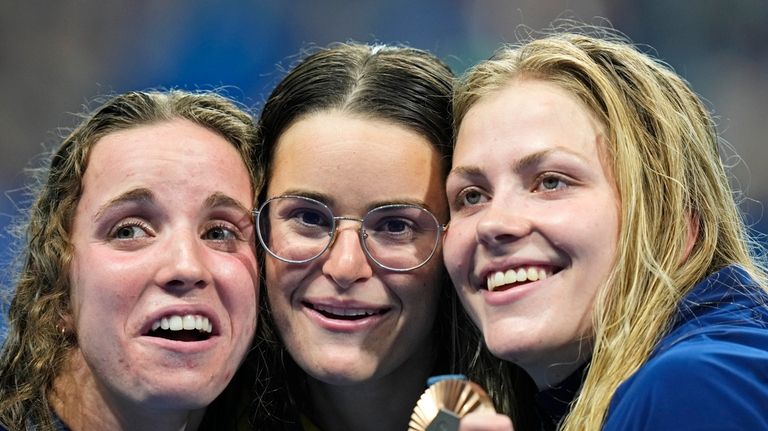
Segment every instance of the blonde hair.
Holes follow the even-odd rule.
[[[719,141],[713,119],[686,82],[665,65],[638,50],[625,39],[603,28],[599,37],[561,31],[519,45],[504,47],[492,58],[470,70],[454,91],[454,111],[455,131],[459,128],[466,113],[479,99],[508,85],[514,80],[535,79],[556,84],[581,101],[605,126],[606,154],[621,199],[620,232],[614,266],[594,303],[593,316],[592,360],[580,393],[559,427],[563,430],[600,429],[611,399],[618,386],[645,363],[658,341],[669,327],[680,300],[701,278],[728,265],[740,265],[765,287],[765,272],[750,253],[751,242],[728,183],[727,175],[718,153]],[[695,238],[690,254],[686,255],[692,228]]]
[[[54,378],[61,369],[67,353],[77,346],[76,334],[64,324],[70,312],[69,296],[70,292],[69,270],[73,252],[70,235],[74,214],[82,192],[82,179],[86,169],[91,148],[104,136],[118,131],[178,118],[186,119],[216,132],[236,147],[253,179],[254,199],[260,188],[262,173],[253,165],[256,130],[250,115],[222,96],[214,93],[191,93],[174,90],[166,92],[130,92],[112,98],[83,121],[61,144],[52,156],[49,168],[41,173],[35,201],[30,210],[24,234],[20,259],[21,265],[16,284],[15,294],[9,309],[9,331],[0,356],[0,423],[12,430],[21,429],[54,430],[53,415],[47,400]]]

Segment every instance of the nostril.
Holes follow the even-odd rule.
[[[192,283],[190,282],[179,279],[174,279],[165,283],[165,287],[168,289],[181,289],[193,287],[196,288],[204,288],[208,283],[204,280],[200,279]]]
[[[171,280],[166,283],[166,287],[171,288],[176,288],[183,287],[184,283],[183,281],[179,280]]]

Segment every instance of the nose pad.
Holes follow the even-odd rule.
[[[523,208],[517,209],[510,208],[507,206],[492,205],[477,223],[477,241],[487,246],[491,247],[511,242],[521,238],[529,234],[532,229],[532,224],[530,219]]]
[[[370,278],[373,274],[373,270],[367,256],[364,251],[361,244],[359,232],[354,229],[338,229],[327,256],[322,266],[323,273],[333,279],[337,285],[343,288],[348,288],[356,282]]]

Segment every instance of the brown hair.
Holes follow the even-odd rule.
[[[41,430],[54,430],[53,415],[47,400],[54,378],[61,368],[67,352],[77,347],[77,337],[65,328],[64,323],[70,312],[70,291],[69,270],[73,252],[70,236],[74,213],[82,193],[82,182],[91,148],[104,136],[118,131],[179,118],[191,121],[218,133],[237,148],[253,180],[254,195],[260,190],[262,172],[253,164],[255,147],[255,127],[250,116],[226,98],[214,93],[195,93],[173,90],[166,92],[129,92],[112,98],[87,117],[61,144],[52,156],[48,169],[42,172],[25,228],[15,295],[9,308],[9,331],[0,356],[0,423],[12,430],[30,428]]]

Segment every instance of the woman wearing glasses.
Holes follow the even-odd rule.
[[[442,266],[441,238],[448,215],[443,189],[451,150],[450,99],[452,72],[432,55],[415,49],[342,44],[315,52],[296,66],[278,85],[265,104],[260,122],[268,180],[256,217],[261,244],[267,251],[265,262],[268,308],[285,349],[270,363],[272,380],[259,398],[259,411],[254,413],[254,426],[259,429],[350,430],[403,430],[429,376],[457,370],[455,351],[467,351],[468,333],[458,337],[452,328],[456,303]],[[461,329],[470,331],[470,322]]]

